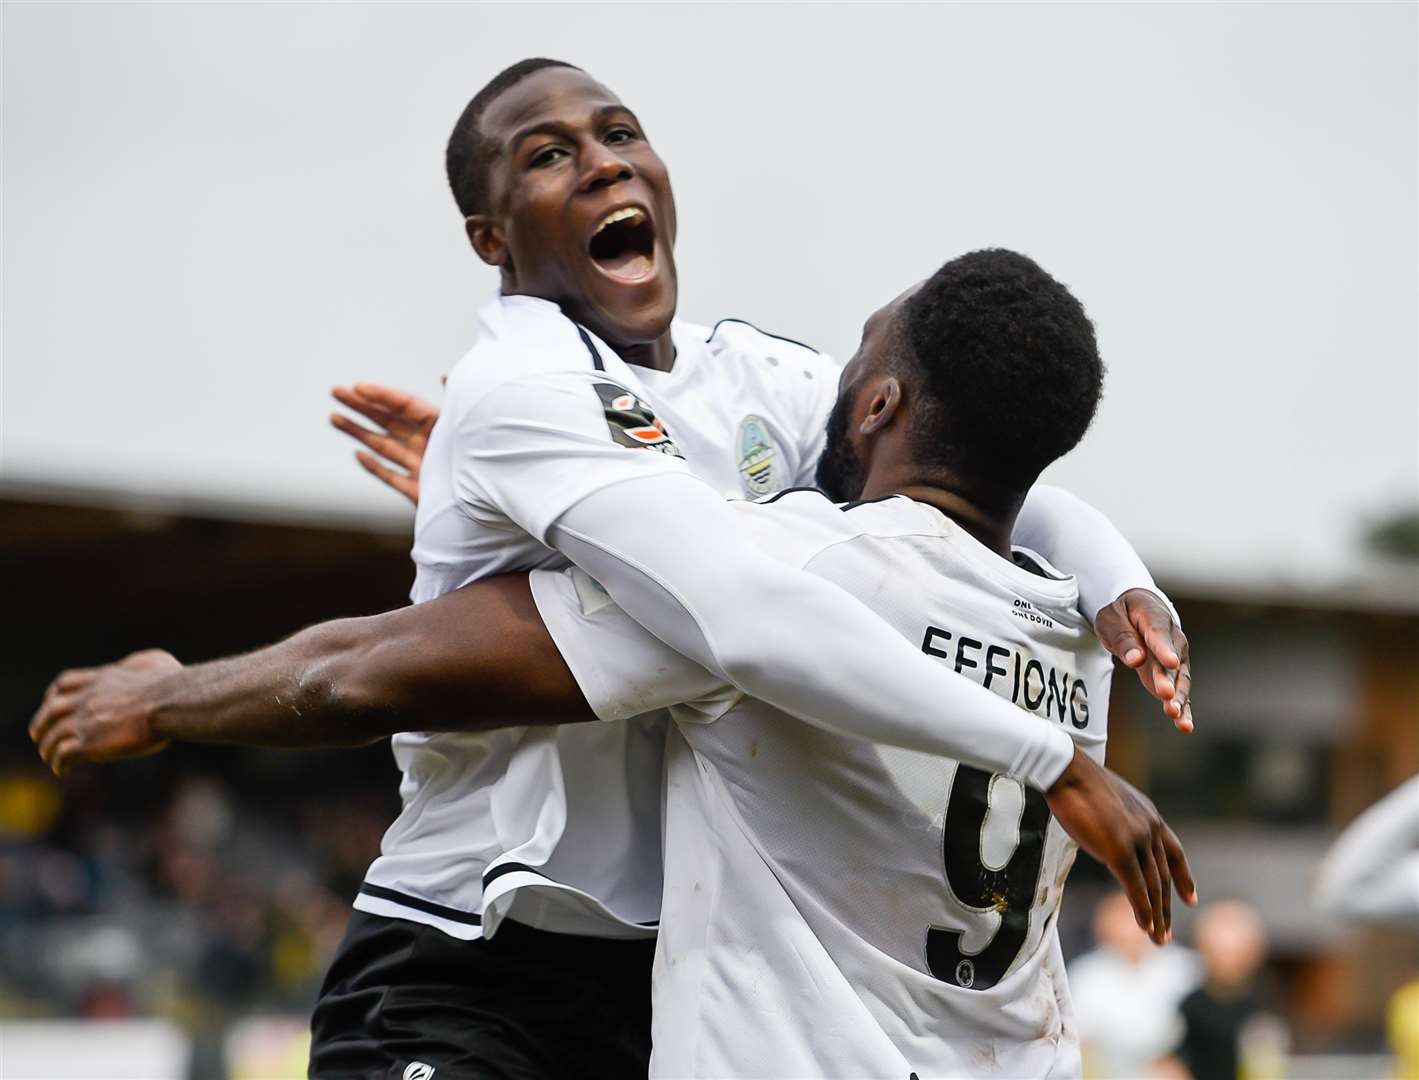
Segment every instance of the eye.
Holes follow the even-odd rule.
[[[636,132],[631,129],[624,127],[619,127],[613,129],[607,133],[604,140],[607,144],[614,145],[620,144],[631,141],[637,138]]]
[[[529,160],[529,166],[535,168],[543,167],[552,163],[568,153],[564,147],[549,145],[534,153]]]

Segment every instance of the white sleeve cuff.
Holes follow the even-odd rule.
[[[1075,742],[1064,730],[1046,723],[1040,723],[1040,739],[1022,747],[1008,774],[1012,779],[1046,793],[1055,783],[1071,763],[1075,752]]]

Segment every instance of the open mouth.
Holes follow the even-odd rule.
[[[593,262],[610,277],[623,282],[635,282],[648,278],[654,267],[654,227],[650,217],[645,211],[635,207],[628,207],[608,213],[601,221],[591,239],[588,251]]]

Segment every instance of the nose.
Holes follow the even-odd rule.
[[[584,165],[581,188],[585,192],[596,191],[616,183],[632,179],[635,174],[629,162],[616,152],[615,148],[596,140],[588,149],[583,159]]]

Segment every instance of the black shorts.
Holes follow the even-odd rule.
[[[310,1077],[322,1080],[494,1080],[541,1080],[583,1077],[645,1080],[650,1052],[650,984],[654,941],[601,939],[550,933],[504,919],[493,939],[462,941],[424,924],[355,911],[325,980],[313,1014]]]

